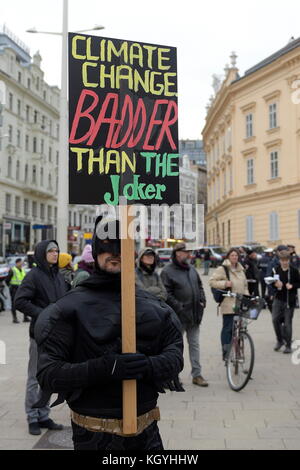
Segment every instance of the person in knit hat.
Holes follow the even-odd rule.
[[[74,279],[74,270],[72,264],[72,257],[70,254],[66,253],[60,253],[59,256],[58,262],[60,273],[62,274],[69,289],[71,288],[73,279]]]
[[[75,287],[80,283],[85,280],[89,278],[89,276],[93,273],[95,265],[94,259],[92,253],[92,249],[91,245],[86,245],[82,253],[80,262],[78,264],[78,268],[76,272],[75,273],[74,278],[72,282],[72,287]]]

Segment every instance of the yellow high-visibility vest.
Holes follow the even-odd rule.
[[[21,271],[16,267],[14,266],[12,269],[13,273],[13,277],[11,279],[10,284],[19,286],[22,282],[27,273],[25,271],[22,267]]]

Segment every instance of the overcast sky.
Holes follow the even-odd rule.
[[[69,0],[69,31],[79,30],[101,24],[105,26],[105,30],[92,33],[100,36],[124,39],[177,47],[178,61],[179,117],[179,138],[184,139],[188,138],[193,139],[201,138],[201,132],[205,123],[206,105],[213,91],[211,86],[213,74],[224,75],[224,68],[233,50],[238,54],[237,64],[241,75],[250,67],[287,44],[291,36],[300,37],[300,0],[252,0],[248,2],[237,0],[217,0],[213,1],[193,0]],[[0,0],[0,22],[3,23],[30,47],[31,55],[39,49],[43,59],[42,64],[46,81],[52,85],[60,85],[60,64],[61,42],[60,37],[29,34],[24,31],[33,26],[40,30],[49,31],[60,31],[62,22],[62,0]]]

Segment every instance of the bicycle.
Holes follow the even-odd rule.
[[[250,379],[253,371],[255,356],[254,343],[247,329],[249,322],[257,319],[261,311],[265,305],[264,299],[257,297],[252,297],[227,291],[224,297],[232,297],[236,298],[233,312],[237,314],[234,316],[232,340],[229,350],[225,359],[226,373],[228,382],[231,389],[236,392],[240,391],[246,386]]]

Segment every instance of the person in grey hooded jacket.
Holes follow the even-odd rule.
[[[159,275],[156,271],[157,263],[157,256],[154,250],[146,247],[140,251],[137,259],[136,276],[136,285],[150,293],[151,293],[160,299],[166,301],[168,295],[165,287]]]

